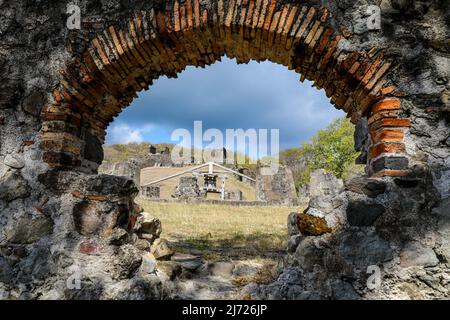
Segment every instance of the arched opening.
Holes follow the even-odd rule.
[[[409,166],[404,140],[405,133],[410,125],[410,120],[402,114],[401,101],[396,98],[396,88],[389,82],[389,71],[394,64],[384,51],[376,49],[360,52],[346,50],[345,41],[330,21],[330,11],[326,8],[318,8],[287,3],[282,4],[273,0],[252,2],[231,1],[225,9],[221,0],[212,8],[203,6],[197,1],[188,1],[182,4],[177,1],[163,9],[157,8],[140,12],[118,25],[110,25],[95,36],[86,50],[70,63],[62,73],[61,85],[54,91],[54,102],[42,111],[43,122],[41,139],[44,159],[50,166],[95,172],[102,159],[100,149],[105,137],[105,130],[114,117],[136,97],[136,92],[146,89],[161,75],[173,77],[190,65],[202,67],[213,63],[226,54],[240,62],[269,60],[283,65],[301,74],[301,80],[308,79],[318,88],[323,88],[335,107],[344,110],[355,125],[363,118],[368,119],[372,143],[367,161],[369,175],[379,176],[400,176],[405,174]]]
[[[444,298],[448,296],[449,228],[449,146],[448,1],[320,1],[244,0],[104,1],[79,1],[81,29],[66,29],[66,2],[2,2],[0,69],[2,94],[0,101],[0,296],[15,299],[135,299],[164,298],[148,254],[134,245],[137,235],[134,227],[140,224],[158,231],[158,224],[137,219],[140,209],[133,201],[138,191],[129,179],[97,174],[102,158],[102,146],[108,124],[143,90],[162,75],[174,77],[188,66],[206,66],[226,55],[242,62],[267,60],[281,64],[323,89],[337,108],[342,109],[359,128],[365,128],[367,175],[341,187],[339,193],[317,198],[310,208],[320,211],[290,215],[289,259],[293,260],[270,286],[258,286],[258,293],[249,298],[312,299],[353,299]],[[364,30],[365,11],[373,3],[380,4],[381,28]],[[81,290],[67,288],[66,284],[73,271],[80,272]],[[367,282],[370,270],[378,274],[378,287]]]
[[[141,188],[141,194],[137,201],[143,209],[162,221],[162,239],[167,240],[175,252],[208,258],[208,262],[233,260],[235,265],[253,264],[258,267],[275,263],[283,254],[287,243],[288,235],[285,223],[290,212],[305,210],[304,204],[298,205],[297,184],[290,167],[278,175],[283,185],[268,182],[264,184],[248,179],[249,175],[256,180],[257,166],[252,166],[253,172],[249,172],[248,163],[237,163],[227,167],[246,176],[239,176],[219,170],[218,181],[225,175],[224,192],[226,196],[221,202],[221,193],[211,192],[204,193],[206,178],[198,175],[201,169],[178,176],[175,175],[204,163],[186,163],[179,165],[173,162],[165,147],[171,148],[171,132],[181,127],[188,129],[192,133],[195,120],[203,120],[203,132],[210,128],[216,128],[225,134],[226,129],[280,129],[280,151],[290,148],[298,148],[320,129],[324,129],[337,117],[342,117],[344,113],[333,109],[324,92],[312,87],[310,82],[300,85],[297,74],[271,62],[239,64],[225,57],[222,61],[204,69],[189,67],[175,79],[159,78],[150,90],[142,94],[122,113],[109,126],[105,143],[150,142],[138,144],[105,146],[105,159],[98,172],[134,178]],[[181,183],[181,177],[197,178],[191,194],[185,190],[182,195],[176,194]],[[140,174],[133,170],[136,162],[140,163]],[[231,157],[238,150],[230,149],[227,153]],[[246,150],[245,146],[234,145],[240,150]],[[263,259],[257,263],[253,259]],[[186,190],[190,185],[183,184]],[[349,136],[353,140],[353,131]],[[160,114],[154,115],[157,109]]]
[[[298,148],[320,129],[324,129],[334,118],[341,117],[346,113],[332,108],[324,92],[311,87],[311,81],[299,86],[297,74],[282,66],[267,62],[259,63],[239,64],[226,57],[223,62],[218,62],[204,70],[199,68],[189,67],[179,75],[179,79],[171,79],[164,77],[157,80],[151,90],[139,94],[139,98],[133,101],[132,106],[120,114],[107,129],[106,144],[137,142],[147,142],[151,145],[130,147],[129,151],[121,150],[120,146],[108,148],[101,172],[121,174],[133,171],[136,159],[128,166],[124,163],[134,156],[141,158],[138,170],[150,167],[173,167],[181,165],[175,163],[170,154],[176,142],[171,140],[172,133],[179,128],[185,128],[190,132],[191,148],[207,148],[207,142],[196,146],[194,129],[196,122],[201,121],[198,135],[203,135],[208,129],[215,128],[221,132],[223,145],[218,147],[225,148],[224,160],[227,160],[226,147],[229,152],[228,157],[236,157],[236,153],[257,160],[263,155],[257,155],[258,149],[248,155],[248,137],[245,143],[234,142],[227,146],[226,131],[242,129],[246,134],[248,129],[258,131],[267,129],[267,141],[270,145],[270,130],[279,129],[280,139],[278,149]],[[152,181],[147,179],[140,180],[138,171],[128,175],[141,185]],[[248,173],[246,167],[235,167],[242,174]],[[195,166],[193,152],[187,161]],[[267,156],[272,151],[268,145]],[[238,175],[239,180],[246,179]],[[249,164],[248,160],[243,165]]]

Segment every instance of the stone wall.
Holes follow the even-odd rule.
[[[108,124],[130,103],[138,91],[149,88],[153,80],[163,75],[174,77],[188,65],[205,67],[226,54],[242,63],[267,59],[284,65],[323,89],[336,107],[344,110],[354,122],[367,121],[367,135],[362,148],[366,155],[367,173],[374,177],[385,177],[386,191],[374,199],[387,210],[371,226],[351,226],[356,230],[308,237],[300,246],[318,251],[321,260],[313,263],[315,254],[297,259],[320,269],[337,283],[318,282],[310,272],[297,278],[311,294],[335,298],[354,297],[354,290],[363,298],[383,297],[393,287],[401,297],[426,283],[429,289],[422,297],[443,296],[447,274],[442,272],[448,250],[450,181],[449,102],[449,3],[445,1],[363,0],[359,1],[311,0],[301,2],[269,0],[245,1],[212,0],[200,1],[81,1],[82,29],[67,29],[67,1],[38,2],[29,0],[0,1],[0,187],[0,288],[12,298],[34,299],[57,298],[159,298],[157,279],[139,275],[140,259],[133,246],[122,238],[131,233],[125,225],[135,212],[133,201],[135,190],[127,179],[96,174],[103,157],[102,145]],[[368,263],[383,264],[384,287],[382,291],[371,294],[363,286],[358,269]],[[361,22],[369,5],[381,5],[381,30],[367,30]],[[66,283],[78,266],[82,269],[82,290],[69,290]],[[296,291],[295,273],[282,276],[285,292]],[[356,253],[367,251],[373,253],[368,262]],[[320,244],[323,239],[328,247],[336,249],[334,255]],[[412,261],[419,249],[421,260]],[[314,287],[314,283],[324,284],[323,288]],[[118,239],[108,239],[117,233]],[[432,249],[439,262],[433,259]]]
[[[312,182],[309,187],[315,191],[305,212],[293,212],[288,219],[289,240],[287,249],[288,253],[283,266],[278,270],[277,280],[269,285],[250,284],[242,291],[242,297],[257,299],[423,299],[448,299],[450,295],[450,247],[448,209],[446,205],[433,209],[426,195],[434,193],[431,177],[415,180],[400,178],[394,180],[362,177],[356,178],[346,182],[345,186],[337,179],[320,172],[315,176],[322,176],[321,183]],[[323,183],[327,176],[329,183]]]
[[[141,187],[141,193],[143,197],[151,199],[159,199],[160,197],[160,187],[155,185],[150,185],[152,186],[147,186]]]
[[[111,163],[105,162],[102,163],[97,172],[108,174],[127,177],[133,180],[136,184],[136,185],[140,186],[140,181],[141,169],[149,167],[170,167],[175,166],[171,159],[170,153],[165,153],[161,154],[151,154],[141,157],[132,157],[126,162]]]
[[[285,166],[279,166],[279,167],[276,173],[272,175],[267,175],[263,174],[265,170],[271,170],[267,167],[259,167],[256,180],[256,197],[258,201],[266,201],[272,203],[276,203],[290,205],[296,203],[297,197],[294,180],[291,170]]]
[[[197,199],[201,197],[204,197],[204,193],[200,190],[197,179],[196,177],[182,177],[179,179],[179,183],[172,198],[175,198],[181,200],[188,200]]]

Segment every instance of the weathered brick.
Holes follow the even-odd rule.
[[[361,79],[362,84],[366,85],[370,80],[375,72],[383,61],[383,55],[380,55],[372,64],[367,72],[364,76],[362,80]]]
[[[257,0],[256,5],[253,16],[251,28],[252,28],[251,32],[251,36],[254,37],[255,33],[255,30],[257,26],[258,25],[261,8],[262,2],[264,1],[260,0]],[[263,12],[262,14],[264,14]]]
[[[181,30],[185,30],[186,28],[187,23],[186,20],[186,9],[184,5],[180,7],[180,22]]]
[[[376,74],[370,81],[366,86],[367,90],[371,90],[373,87],[383,75],[387,72],[391,65],[391,63],[389,62],[385,62],[382,67],[378,70]]]
[[[379,142],[400,142],[404,140],[405,134],[403,130],[399,129],[393,129],[381,128],[380,130],[373,132],[371,132],[371,136],[374,143],[375,144]]]
[[[411,120],[406,118],[384,118],[374,123],[370,126],[370,131],[375,131],[383,127],[410,127],[411,125]]]
[[[385,96],[395,91],[396,90],[396,86],[392,85],[391,85],[387,87],[382,89],[381,94],[383,96]]]
[[[370,154],[372,159],[376,158],[382,154],[397,153],[405,153],[405,145],[402,143],[389,143],[381,142],[371,148]]]
[[[87,195],[86,198],[92,201],[97,201],[102,202],[107,201],[107,197],[104,195],[100,195],[96,194],[98,195]]]
[[[58,89],[54,89],[53,94],[56,102],[60,102],[62,101],[62,97]]]
[[[373,173],[372,176],[372,177],[376,178],[381,177],[403,177],[408,175],[409,173],[409,171],[405,170],[393,170],[385,169],[387,170],[382,170],[378,172]]]
[[[199,0],[194,0],[194,9],[195,25],[198,30],[200,29],[200,9]]]
[[[180,23],[179,5],[178,0],[176,0],[174,4],[174,10],[173,14],[174,20],[174,30],[175,32],[179,32],[181,28]],[[197,2],[198,4],[198,0],[196,0]]]
[[[192,30],[194,25],[193,12],[192,4],[191,0],[187,0],[186,3],[186,7],[187,23],[188,29]]]
[[[330,12],[329,11],[327,8],[323,8],[322,13],[322,15],[320,19],[321,22],[326,22],[328,20]]]
[[[303,22],[295,36],[296,39],[300,39],[313,19],[314,16],[316,12],[316,10],[314,7],[310,7],[307,15],[306,18]]]
[[[369,125],[384,118],[398,118],[399,112],[398,110],[388,110],[384,111],[381,111],[377,113],[376,113],[370,117],[369,116],[368,123]]]
[[[314,25],[313,26],[308,34],[305,39],[305,43],[308,44],[311,42],[316,32],[320,26],[320,21],[315,21]]]
[[[330,40],[330,39],[334,32],[333,29],[329,28],[327,28],[320,39],[319,44],[316,49],[317,54],[318,53],[321,53],[327,46]]]
[[[341,38],[339,35],[338,35],[332,43],[331,43],[327,53],[321,61],[319,69],[322,70],[325,68],[334,52]]]
[[[92,255],[100,255],[101,253],[101,245],[96,242],[91,240],[87,240],[80,243],[79,248],[79,252],[83,254]]]
[[[272,23],[269,30],[269,35],[268,42],[271,43],[273,42],[274,34],[276,28],[278,24],[281,13],[282,12],[276,12],[273,17]]]
[[[401,108],[401,101],[397,99],[386,99],[381,101],[380,101],[374,105],[374,106],[371,111],[371,114],[373,114],[377,113],[381,111],[398,110]]]
[[[52,167],[75,167],[79,166],[81,162],[78,157],[76,155],[64,152],[60,152],[48,151],[43,153],[43,161],[50,165]]]

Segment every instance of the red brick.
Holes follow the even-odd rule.
[[[194,8],[195,24],[197,29],[201,28],[200,27],[200,11],[199,0],[194,0]]]
[[[372,175],[372,177],[403,177],[408,175],[408,171],[404,170],[391,170],[387,169],[378,172]]]
[[[245,23],[246,33],[248,37],[248,32],[251,26],[251,19],[253,18],[254,2],[255,2],[254,0],[250,0],[248,8],[246,21]]]
[[[320,21],[316,21],[310,31],[308,35],[306,36],[305,43],[308,44],[311,42],[316,32],[320,25]]]
[[[405,145],[402,143],[387,143],[381,142],[371,148],[370,155],[371,153],[371,158],[374,159],[384,153],[404,153],[405,151]]]
[[[84,254],[91,255],[99,255],[101,252],[101,247],[97,242],[86,240],[88,241],[83,241],[79,246],[79,252]]]
[[[316,12],[316,9],[313,7],[312,6],[309,10],[305,20],[302,24],[297,33],[295,36],[295,38],[300,39],[306,30],[313,18]]]
[[[255,30],[254,30],[257,26],[259,22],[259,15],[260,15],[262,0],[257,0],[256,6],[256,10],[254,12],[252,24],[252,35],[256,34],[255,33]],[[265,11],[261,12],[264,16]],[[237,11],[238,9],[239,8],[234,9]]]
[[[187,22],[188,27],[191,31],[193,28],[193,23],[194,25],[193,18],[193,12],[191,0],[187,0],[186,2],[186,6]]]
[[[73,191],[72,193],[71,191],[71,195],[77,198],[83,198],[83,196],[81,192],[77,191]]]
[[[186,9],[184,5],[180,7],[180,23],[181,29],[183,32],[186,28],[186,19],[185,17]]]
[[[176,0],[174,4],[174,14],[173,12],[174,20],[174,30],[175,32],[179,32],[180,30],[180,19],[179,8],[179,4],[177,0]],[[195,0],[197,1],[199,0]]]
[[[202,18],[202,22],[205,26],[207,24],[208,18],[208,13],[206,9],[203,11]]]
[[[361,82],[365,85],[369,82],[375,72],[378,68],[382,62],[382,60],[383,56],[381,54],[381,56],[377,58],[373,64],[372,64],[367,72],[364,76]]]
[[[321,52],[325,49],[329,42],[330,38],[333,34],[333,32],[334,32],[332,28],[327,28],[320,39],[318,47],[317,46],[316,52],[320,53]]]
[[[283,9],[281,14],[277,29],[276,28],[276,32],[280,34],[284,30],[284,26],[288,15],[289,9],[289,5],[285,5]]]
[[[156,16],[156,21],[159,33],[161,34],[165,34],[166,32],[166,26],[165,22],[166,18],[163,12],[158,12]]]
[[[401,101],[398,99],[385,99],[375,104],[371,111],[371,114],[374,114],[383,111],[395,110],[399,110],[401,107]]]
[[[90,200],[94,201],[98,201],[103,202],[107,200],[107,197],[103,195],[89,195],[86,197]]]
[[[321,22],[326,22],[329,16],[329,11],[326,7],[325,9],[324,7],[322,15],[320,19]]]
[[[331,44],[329,49],[327,53],[324,57],[320,65],[319,69],[323,70],[328,63],[338,44],[341,38],[338,34],[335,39]]]
[[[62,97],[61,94],[60,94],[58,89],[54,89],[53,94],[55,98],[56,103],[57,102],[61,102],[62,101]]]
[[[277,2],[277,0],[271,0],[269,7],[268,13],[266,16],[266,18],[264,24],[264,29],[267,33],[270,28],[272,18],[274,14],[274,12]]]
[[[382,67],[378,70],[376,74],[370,81],[366,86],[367,91],[368,90],[371,90],[373,87],[378,81],[378,80],[382,78],[382,77],[387,71],[390,68],[391,64],[390,62],[385,62]]]
[[[410,127],[411,123],[410,119],[404,118],[384,118],[377,122],[373,123],[370,127],[370,131],[375,131],[382,127]]]
[[[399,129],[388,129],[382,128],[379,130],[371,133],[372,139],[375,144],[379,142],[402,142],[405,136],[405,134],[403,130]]]
[[[384,118],[398,118],[399,112],[398,110],[385,110],[387,111],[383,111],[376,113],[370,117],[369,116],[368,122],[369,126],[373,123],[380,120]]]
[[[106,66],[106,65],[110,64],[109,60],[104,51],[98,39],[99,38],[94,38],[91,42],[95,49],[101,59],[102,63]]]
[[[396,90],[396,86],[392,85],[391,85],[387,87],[382,89],[381,94],[383,96],[387,95],[391,93]]]

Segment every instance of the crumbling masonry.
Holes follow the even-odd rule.
[[[225,54],[240,62],[268,60],[286,66],[325,91],[334,106],[345,111],[359,129],[367,127],[367,132],[360,132],[358,146],[365,156],[368,177],[386,182],[386,189],[376,200],[385,210],[377,224],[350,226],[341,224],[331,242],[320,250],[344,247],[346,254],[332,261],[313,254],[303,262],[306,267],[316,268],[321,282],[307,277],[289,278],[287,292],[301,282],[320,298],[374,298],[411,292],[411,286],[421,286],[427,278],[431,285],[424,298],[448,296],[449,288],[450,155],[449,106],[450,82],[449,5],[447,1],[385,0],[337,1],[333,0],[280,1],[270,0],[80,1],[82,24],[79,30],[67,29],[67,1],[38,2],[29,0],[0,1],[0,288],[6,298],[42,299],[49,298],[161,298],[158,279],[142,271],[142,260],[130,234],[139,209],[132,203],[137,190],[127,179],[95,174],[103,158],[102,145],[108,124],[143,90],[162,75],[174,77],[188,66],[204,67],[217,61]],[[381,293],[364,288],[355,270],[367,267],[367,261],[387,272],[389,281],[381,281]],[[435,257],[431,266],[415,259],[397,269],[388,269],[387,262],[397,268],[401,248],[418,248]],[[381,7],[381,29],[369,31],[365,23],[369,4]],[[76,267],[81,270],[81,290],[71,289],[66,283]],[[351,249],[362,244],[377,245],[374,255],[365,260],[359,256],[371,251]],[[337,288],[331,291],[326,274]],[[358,184],[362,191],[368,183]],[[304,297],[287,294],[288,298]]]

